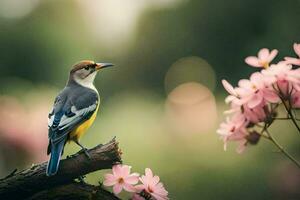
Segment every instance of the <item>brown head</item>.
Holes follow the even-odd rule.
[[[70,72],[69,82],[71,80],[73,80],[82,85],[88,85],[93,84],[93,82],[98,71],[104,68],[109,67],[114,65],[110,63],[97,63],[93,61],[88,60],[84,60],[79,62],[74,65],[73,66]]]

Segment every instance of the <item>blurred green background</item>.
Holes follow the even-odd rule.
[[[268,142],[262,140],[256,147],[249,147],[242,155],[236,154],[234,144],[224,153],[221,141],[215,131],[223,117],[225,93],[220,84],[220,80],[224,78],[235,84],[239,79],[248,77],[255,69],[247,66],[243,61],[246,56],[255,54],[262,47],[279,49],[278,61],[287,55],[293,55],[292,44],[300,41],[300,0],[279,1],[239,0],[218,1],[213,0],[138,0],[0,0],[0,176],[4,176],[16,168],[21,169],[32,164],[47,160],[46,152],[47,140],[47,116],[57,92],[64,87],[70,67],[79,60],[89,59],[101,62],[113,62],[117,67],[104,70],[98,75],[95,83],[100,92],[102,103],[98,117],[95,123],[82,140],[83,145],[90,147],[108,141],[115,135],[122,149],[124,163],[131,165],[133,170],[143,174],[144,168],[149,167],[159,176],[169,192],[171,199],[252,199],[300,199],[300,172]],[[300,158],[299,138],[292,125],[283,122],[277,124],[273,129],[274,134],[291,153]],[[95,184],[103,179],[103,172],[96,172],[94,176],[88,175],[88,181]],[[65,155],[72,154],[80,149],[72,144],[66,147]]]

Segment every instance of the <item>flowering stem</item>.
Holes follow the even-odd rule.
[[[299,161],[298,161],[285,150],[276,140],[269,132],[266,128],[265,130],[266,134],[267,132],[268,138],[280,151],[281,152],[295,164],[300,168],[300,164]]]
[[[275,117],[271,119],[275,120],[291,120],[291,118],[289,117]],[[300,121],[300,119],[296,118],[295,119],[296,121]]]
[[[263,126],[261,131],[260,134],[261,137],[265,137],[264,138],[269,140],[270,138],[268,134],[266,135],[263,133],[266,132],[266,131],[269,126],[266,122],[264,125],[265,126]]]
[[[300,127],[299,127],[293,114],[293,112],[292,114],[290,107],[291,109],[291,105],[288,106],[284,100],[282,97],[281,100],[287,112],[290,117],[290,118],[300,134]]]

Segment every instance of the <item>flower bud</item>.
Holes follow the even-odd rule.
[[[253,145],[257,144],[260,139],[261,135],[256,131],[252,131],[248,133],[250,134],[246,136],[247,141],[252,145]]]

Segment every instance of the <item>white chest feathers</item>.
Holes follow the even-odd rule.
[[[94,85],[94,81],[96,74],[97,73],[91,73],[90,75],[83,79],[76,76],[74,76],[74,80],[80,85],[84,87],[89,88],[97,92],[98,94],[98,92]]]

